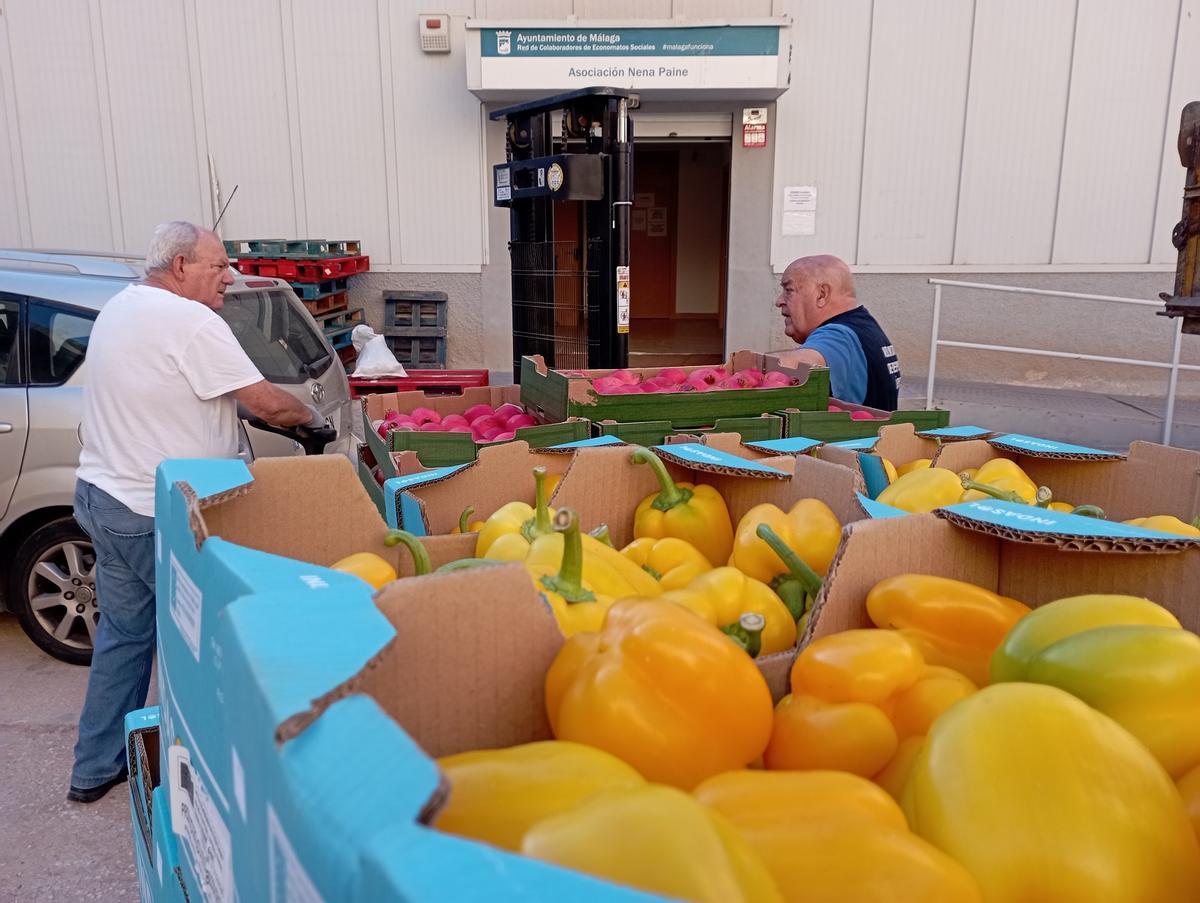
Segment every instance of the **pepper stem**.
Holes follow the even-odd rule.
[[[728,624],[718,628],[740,646],[754,659],[761,651],[761,643],[762,633],[765,627],[765,617],[758,613],[748,612],[742,614],[737,622]]]
[[[1106,515],[1103,509],[1094,505],[1081,505],[1076,507],[1069,513],[1083,516],[1101,519],[1105,519]]]
[[[547,535],[554,531],[549,512],[546,488],[547,480],[547,470],[543,465],[533,468],[533,475],[535,482],[535,510],[534,517],[526,521],[521,528],[522,535],[527,541],[531,542],[539,536]]]
[[[465,558],[444,564],[436,569],[435,573],[443,573],[476,568],[506,564],[511,562],[492,559],[480,558]]]
[[[589,532],[589,535],[611,548],[614,548],[609,528],[607,524],[602,524]]]
[[[464,534],[469,532],[470,518],[475,511],[474,506],[467,506],[460,515],[458,524],[460,533]]]
[[[657,510],[666,511],[685,503],[694,495],[691,490],[679,486],[674,482],[661,459],[649,449],[642,447],[637,447],[631,457],[631,461],[636,464],[648,464],[651,468],[660,485],[660,491],[651,506]]]
[[[1035,504],[1039,507],[1048,508],[1053,500],[1053,494],[1049,488],[1045,486],[1039,486],[1036,493],[1035,500]]]
[[[962,477],[961,483],[964,490],[973,490],[978,491],[996,499],[1024,504],[1029,504],[1016,491],[1000,489],[994,486]]]
[[[824,580],[768,525],[762,522],[756,529],[756,535],[767,544],[778,557],[788,570],[787,574],[779,576],[798,581],[806,594],[815,598],[820,589]]]
[[[559,594],[568,604],[596,602],[596,595],[582,585],[583,551],[578,517],[572,509],[559,509],[553,521],[553,531],[562,533],[564,538],[562,563],[558,574],[542,577],[540,583],[543,589]]]
[[[432,570],[431,560],[426,549],[415,535],[404,530],[390,529],[384,539],[384,545],[391,547],[404,544],[412,555],[415,575],[420,576],[429,574]]]

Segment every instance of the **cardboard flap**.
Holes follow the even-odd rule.
[[[659,484],[649,466],[633,466],[630,461],[631,446],[580,449],[572,459],[551,501],[555,508],[567,507],[576,509],[584,519],[583,528],[589,530],[603,524],[608,524],[613,542],[619,548],[632,540],[633,509],[628,501],[634,498],[633,507],[644,498],[659,491]],[[673,478],[682,479],[687,475],[676,468]]]
[[[580,448],[600,447],[627,444],[618,437],[609,435],[602,435],[572,442],[558,444],[540,449],[541,453],[552,454],[569,454]]]
[[[1094,461],[1123,460],[1127,456],[1117,452],[1112,452],[1019,434],[1007,434],[986,440],[993,446],[1003,452],[1033,457],[1066,460],[1090,460]]]
[[[995,435],[995,431],[972,425],[959,425],[961,426],[945,427],[918,431],[917,435],[923,437],[937,439],[944,441],[960,441],[970,439],[984,439]]]
[[[806,454],[822,445],[822,441],[801,437],[757,441],[741,443],[746,447],[754,450],[773,455],[784,454],[791,454],[795,455]]]
[[[664,460],[698,472],[743,477],[771,479],[788,479],[788,473],[761,461],[747,459],[711,446],[693,442],[655,446],[652,450]]]
[[[1200,539],[1155,531],[1110,521],[1046,509],[1019,503],[989,499],[961,503],[937,510],[935,514],[960,527],[1011,541],[1051,545],[1063,550],[1078,551],[1106,551],[1140,553],[1158,553],[1200,548]]]
[[[825,447],[835,447],[853,450],[862,450],[869,451],[874,449],[880,439],[879,435],[863,438],[846,440],[842,440],[830,443]]]
[[[544,706],[544,676],[563,641],[553,615],[520,564],[489,566],[485,572],[469,570],[398,581],[379,591],[374,601],[396,631],[396,636],[355,675],[315,701],[309,711],[288,719],[276,731],[281,742],[299,734],[334,702],[360,692],[369,696],[433,757],[465,750],[500,747],[551,737]]]

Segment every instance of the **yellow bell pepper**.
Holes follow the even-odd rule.
[[[897,468],[897,475],[902,476],[908,473],[920,470],[929,469],[932,465],[932,459],[920,458],[922,459],[916,459],[898,467]]]
[[[837,771],[782,772],[734,771],[712,777],[693,791],[698,799],[727,818],[760,856],[788,901],[852,901],[856,903],[891,903],[902,898],[907,903],[980,903],[982,898],[974,881],[961,866],[909,831],[902,809],[882,789],[861,777]]]
[[[922,737],[927,734],[933,723],[949,708],[977,691],[977,686],[967,677],[958,671],[947,667],[927,665],[915,683],[906,689],[900,691],[890,700],[891,720],[901,741],[911,737]]]
[[[1176,781],[1176,787],[1182,798],[1188,815],[1198,840],[1200,842],[1200,766],[1197,766]]]
[[[1004,458],[996,458],[988,461],[979,468],[973,479],[964,479],[960,481],[964,491],[960,501],[969,501],[992,497],[1032,504],[1037,501],[1039,487],[1014,461]]]
[[[526,855],[670,898],[708,903],[782,903],[782,898],[767,869],[734,828],[721,816],[674,787],[647,786],[601,791],[565,813],[544,819],[526,833],[521,851]]]
[[[977,685],[987,684],[991,657],[1010,630],[1031,609],[1019,601],[993,593],[979,586],[944,577],[916,574],[901,574],[878,582],[868,593],[866,601],[867,613],[876,627],[899,630],[920,652],[927,663],[956,669]]]
[[[471,520],[475,510],[473,506],[467,506],[460,514],[458,525],[450,530],[451,534],[462,534],[470,532],[477,533],[482,529],[486,522],[485,520]]]
[[[827,573],[840,541],[842,526],[828,505],[819,499],[807,498],[796,502],[786,513],[773,504],[766,503],[753,506],[742,517],[737,526],[732,550],[728,563],[757,580],[768,583],[778,575],[786,574],[790,569],[758,534],[758,527],[765,523],[797,555],[814,571],[822,577]]]
[[[345,557],[329,566],[333,569],[356,576],[363,580],[373,588],[377,589],[397,579],[398,575],[393,565],[375,553],[367,552],[360,552]]]
[[[873,776],[872,780],[898,802],[900,801],[909,776],[917,757],[925,742],[925,736],[914,735],[901,739],[893,756],[882,770]]]
[[[633,452],[631,460],[651,467],[660,484],[660,491],[643,499],[635,510],[633,532],[635,538],[673,536],[687,541],[700,551],[708,561],[714,564],[727,561],[732,547],[733,529],[727,504],[714,487],[706,484],[675,483],[660,458],[648,449],[639,447]]]
[[[1125,524],[1141,527],[1147,529],[1193,537],[1200,536],[1200,527],[1196,522],[1199,518],[1189,523],[1170,515],[1153,515],[1124,521]]]
[[[1015,624],[993,655],[990,667],[991,683],[1025,680],[1029,662],[1048,646],[1069,636],[1098,627],[1126,624],[1140,624],[1179,628],[1179,621],[1168,610],[1145,598],[1123,595],[1086,595],[1060,599],[1038,607]]]
[[[1059,903],[1175,903],[1196,899],[1200,883],[1200,850],[1176,786],[1145,747],[1112,720],[1058,688],[1023,682],[990,686],[952,707],[934,724],[910,774],[901,802],[913,830],[964,866],[986,892],[987,903],[1028,903],[1034,899]]]
[[[912,513],[925,513],[959,502],[962,495],[962,485],[959,478],[954,472],[938,467],[917,470],[900,477],[879,494],[876,501]]]
[[[590,744],[621,757],[649,780],[689,789],[712,774],[747,765],[762,753],[770,736],[772,720],[771,695],[764,678],[752,660],[715,627],[678,605],[658,599],[626,599],[612,605],[599,632],[577,634],[564,643],[546,676],[546,709],[555,737]]]
[[[565,812],[593,794],[609,788],[641,786],[646,782],[633,768],[616,757],[594,747],[563,741],[541,741],[507,748],[476,750],[438,758],[437,764],[450,785],[449,798],[432,823],[438,829],[519,852],[526,831],[543,818]]]
[[[1024,679],[1034,683],[1047,684],[1069,692],[1123,726],[1149,749],[1172,777],[1178,778],[1200,763],[1200,635],[1172,627],[1137,625],[1118,625],[1092,629],[1069,636],[1044,648],[1027,664]]]
[[[674,537],[654,538],[645,536],[630,543],[621,550],[621,554],[657,579],[661,588],[667,590],[682,588],[697,576],[712,569],[713,565],[695,547],[685,540]]]
[[[882,456],[879,456],[883,466],[888,483],[894,482],[898,475],[896,466],[888,459]]]
[[[763,757],[767,769],[835,769],[869,777],[883,769],[896,752],[900,737],[890,717],[894,695],[916,684],[926,665],[914,646],[894,631],[868,629],[847,631],[813,640],[797,655],[790,673],[790,691],[776,707],[772,736]]]
[[[478,532],[475,551],[476,557],[485,557],[499,560],[520,561],[528,555],[531,544],[537,537],[551,534],[554,511],[546,505],[550,494],[548,483],[548,475],[545,467],[535,467],[533,471],[535,483],[535,506],[522,502],[510,502],[500,508],[488,518]]]
[[[564,636],[570,637],[579,632],[598,630],[603,622],[605,614],[614,601],[613,595],[605,594],[603,590],[629,588],[615,581],[615,575],[606,574],[603,568],[593,568],[592,573],[598,578],[595,582],[585,579],[585,560],[577,516],[571,509],[561,509],[555,516],[554,527],[561,535],[542,536],[535,539],[524,565],[549,605]]]
[[[758,635],[748,641],[747,651],[753,656],[771,654],[794,648],[797,636],[796,621],[781,599],[765,584],[746,575],[735,567],[719,567],[699,575],[683,588],[665,592],[660,598],[683,606],[736,639],[744,639],[743,631],[739,629],[741,616],[748,613],[761,616],[763,624]]]

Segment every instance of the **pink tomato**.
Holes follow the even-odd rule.
[[[872,420],[876,419],[869,411],[856,410],[850,413],[850,419],[857,421]]]
[[[514,431],[518,429],[529,427],[536,426],[538,422],[536,418],[531,415],[524,413],[519,413],[509,418],[504,425],[506,431]]]
[[[625,384],[619,380],[612,376],[605,376],[596,378],[592,380],[592,386],[595,392],[600,395],[605,395],[618,394],[617,390],[624,388]]]
[[[628,369],[619,369],[612,372],[610,376],[627,385],[635,385],[641,382],[641,376]]]
[[[793,384],[792,378],[781,372],[777,371],[769,371],[764,375],[761,386],[765,388],[782,388]]]
[[[418,431],[431,432],[443,432],[443,427],[440,422],[427,421],[418,427]]]
[[[441,423],[441,414],[432,409],[424,407],[418,407],[413,409],[410,416],[413,421],[419,425],[430,423]]]
[[[684,369],[677,367],[668,367],[660,369],[657,379],[664,381],[671,385],[682,385],[687,381],[688,375]]]
[[[510,402],[500,405],[495,411],[495,416],[500,420],[504,421],[516,415],[525,413],[523,406]]]
[[[494,411],[490,404],[481,403],[472,406],[463,412],[463,416],[467,422],[472,423],[480,417],[493,415]]]
[[[489,429],[497,429],[502,426],[502,422],[492,415],[487,415],[476,418],[469,423],[473,432],[485,432]]]
[[[515,431],[507,430],[494,435],[491,441],[497,442],[504,441],[508,441],[514,439],[515,435]]]

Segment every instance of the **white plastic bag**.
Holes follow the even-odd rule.
[[[387,344],[384,337],[378,334],[369,326],[363,324],[355,327],[351,334],[352,343],[357,353],[355,371],[350,375],[357,378],[377,378],[391,376],[403,377],[407,375],[405,369],[398,361]]]

